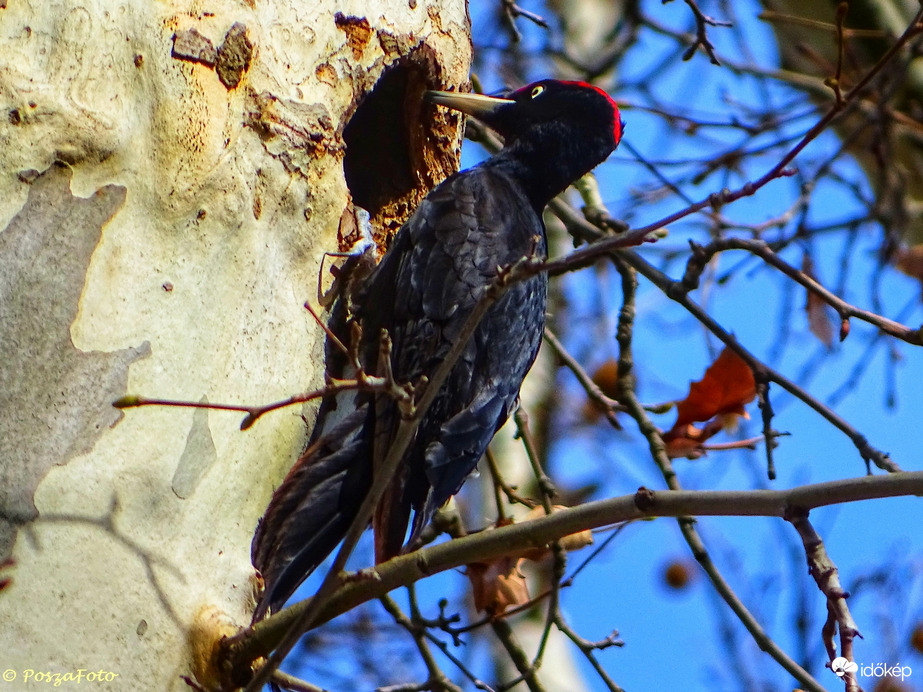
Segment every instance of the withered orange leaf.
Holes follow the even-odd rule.
[[[812,334],[828,348],[832,347],[834,340],[834,331],[827,303],[819,296],[811,290],[807,291],[806,312],[809,328]],[[803,257],[801,271],[808,277],[820,283],[814,274],[813,262],[806,252]]]
[[[663,435],[667,455],[671,459],[682,458],[697,459],[705,455],[704,444],[705,440],[701,430],[692,425],[676,426]]]
[[[666,452],[671,459],[684,457],[688,459],[698,459],[706,454],[705,442],[723,429],[731,418],[736,419],[736,414],[720,414],[701,428],[688,424],[676,426],[662,436],[666,447]]]
[[[525,577],[521,571],[522,564],[526,559],[538,562],[551,555],[550,547],[541,546],[521,551],[484,562],[471,563],[467,565],[467,575],[472,584],[474,604],[478,611],[493,614],[503,613],[508,607],[527,603],[530,598]],[[593,543],[592,532],[587,530],[565,536],[558,542],[567,551],[577,550]],[[536,507],[529,511],[520,521],[529,521],[545,516],[544,508]],[[496,526],[501,526],[510,523],[508,519],[497,521]],[[567,509],[563,506],[557,505],[552,507],[553,512]]]
[[[519,568],[523,558],[502,557],[485,563],[474,563],[467,565],[467,575],[472,584],[474,605],[477,611],[498,614],[503,613],[508,607],[524,604],[530,600],[525,577]]]
[[[744,406],[755,398],[756,392],[755,379],[749,366],[733,351],[725,347],[717,359],[707,370],[702,380],[691,383],[688,397],[676,403],[677,417],[673,430],[697,421],[707,421],[717,415],[732,414],[747,416]]]

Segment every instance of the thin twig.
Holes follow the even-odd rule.
[[[322,688],[317,686],[282,671],[275,671],[272,677],[272,681],[289,692],[327,692]]]
[[[682,283],[687,290],[693,290],[697,285],[701,272],[715,254],[728,250],[744,250],[760,258],[786,275],[820,298],[834,309],[842,320],[854,318],[864,321],[876,327],[884,333],[913,345],[923,345],[923,328],[911,328],[875,313],[854,306],[841,299],[814,279],[785,261],[764,241],[756,239],[730,238],[718,238],[704,246],[691,243],[692,255],[688,262]]]
[[[792,175],[794,171],[788,168],[789,164],[837,118],[848,105],[852,103],[879,74],[895,55],[914,37],[923,32],[920,22],[923,15],[922,9],[900,37],[858,83],[843,96],[842,101],[835,102],[810,130],[768,171],[757,180],[748,182],[736,190],[723,190],[652,223],[619,236],[601,235],[595,230],[591,235],[595,242],[573,252],[561,259],[546,263],[544,269],[554,276],[591,265],[596,259],[613,251],[652,240],[651,235],[692,214],[710,207],[716,209],[745,197],[751,196],[771,181]],[[548,205],[557,213],[566,204],[557,198]],[[592,228],[596,227],[586,222]]]
[[[722,342],[745,360],[752,370],[757,381],[772,381],[799,399],[818,413],[849,438],[866,464],[873,463],[878,467],[889,472],[897,472],[902,469],[885,453],[871,445],[862,433],[829,407],[788,378],[766,365],[741,345],[734,335],[722,327],[700,306],[689,298],[678,282],[674,282],[650,264],[636,253],[625,252],[620,256],[641,274],[657,286],[669,297],[681,305]]]
[[[717,66],[722,65],[716,54],[714,46],[708,38],[707,33],[707,26],[718,27],[716,26],[727,27],[733,26],[730,22],[720,21],[706,15],[702,12],[694,0],[684,0],[692,11],[696,22],[696,36],[695,41],[686,51],[683,55],[683,61],[691,60],[700,44],[712,63]]]
[[[833,90],[837,104],[842,103],[843,98],[842,93],[842,84],[841,84],[845,50],[844,26],[844,22],[848,9],[848,2],[840,2],[837,7],[835,14],[836,24],[837,62],[834,76],[825,80],[825,84]]]
[[[827,553],[822,540],[809,520],[807,511],[795,511],[787,519],[797,531],[802,540],[810,572],[821,591],[826,597],[829,616],[834,625],[833,629],[838,628],[840,633],[841,655],[851,661],[855,661],[853,644],[855,637],[862,637],[849,609],[846,600],[849,595],[841,586],[838,576],[838,570]],[[828,637],[825,631],[824,642],[830,661],[836,658],[837,654],[832,631]],[[859,692],[859,687],[855,674],[848,671],[844,677],[847,692]]]
[[[559,618],[555,623],[558,629],[574,643],[594,669],[597,674],[607,687],[610,692],[623,692],[622,688],[617,685],[597,659],[593,652],[611,646],[623,646],[624,642],[618,639],[618,631],[613,631],[611,635],[601,642],[592,642],[583,638],[567,624],[563,618]]]
[[[425,628],[417,625],[403,613],[397,603],[389,595],[384,595],[379,599],[386,611],[390,614],[397,624],[404,628],[412,637],[420,655],[429,674],[429,678],[420,689],[450,692],[461,692],[461,688],[454,684],[439,667],[429,647],[425,634]]]
[[[495,489],[503,493],[511,504],[516,503],[521,504],[531,509],[539,505],[538,501],[520,494],[517,487],[508,484],[503,477],[492,451],[489,447],[485,454]],[[498,494],[496,499],[499,519],[503,519],[505,514]]]
[[[541,495],[541,501],[546,513],[550,515],[553,511],[553,499],[557,495],[557,491],[550,477],[545,473],[538,455],[537,448],[529,430],[529,417],[523,408],[519,407],[514,414],[513,418],[517,428],[517,434],[521,438]]]
[[[654,284],[667,296],[681,305],[727,346],[744,359],[754,372],[757,382],[774,382],[816,411],[847,436],[852,442],[867,465],[871,462],[882,469],[891,472],[899,471],[900,467],[886,454],[872,446],[858,430],[835,412],[801,387],[765,364],[744,348],[731,333],[722,327],[700,306],[689,298],[682,282],[674,281],[635,252],[623,249],[617,256]],[[571,232],[586,238],[604,238],[603,232],[583,218],[571,207],[562,201],[554,200],[550,206],[554,212],[565,224]],[[610,242],[606,239],[593,243],[590,247]]]
[[[522,35],[516,26],[515,20],[519,17],[523,17],[543,28],[549,29],[548,23],[539,15],[522,8],[513,0],[501,0],[501,9],[504,23],[509,30],[514,42],[519,43],[522,39]]]
[[[540,681],[537,675],[537,669],[529,660],[513,629],[505,619],[499,619],[491,622],[492,629],[520,674],[518,678],[510,681],[499,688],[501,690],[508,690],[522,682],[526,685],[530,692],[545,692],[545,688]]]
[[[605,395],[601,389],[586,371],[567,350],[547,325],[544,330],[544,340],[551,346],[559,360],[571,370],[586,392],[588,397],[604,415],[608,422],[616,429],[621,429],[621,425],[613,412],[620,411],[624,412],[625,408],[621,404]]]
[[[522,440],[540,491],[543,507],[547,516],[554,511],[553,500],[557,492],[551,480],[542,467],[538,452],[529,428],[529,417],[521,406],[514,415],[514,420],[517,426],[518,433]],[[546,620],[536,653],[531,664],[532,669],[536,670],[540,668],[552,627],[559,611],[560,581],[563,576],[566,565],[566,552],[556,540],[552,545],[552,576]]]
[[[263,405],[253,406],[213,403],[197,401],[161,399],[131,395],[127,395],[113,402],[114,407],[122,409],[150,406],[175,407],[244,412],[247,414],[241,423],[240,430],[247,430],[261,417],[267,413],[293,405],[331,396],[347,391],[360,391],[379,392],[395,395],[399,398],[404,398],[402,387],[384,377],[376,377],[364,375],[358,378],[338,380],[329,377],[328,383],[320,388]]]

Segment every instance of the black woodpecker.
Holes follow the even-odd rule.
[[[543,80],[499,97],[436,91],[425,93],[426,101],[473,115],[504,138],[504,148],[483,163],[448,178],[431,192],[397,234],[382,260],[349,296],[339,297],[332,310],[330,328],[348,340],[352,320],[361,324],[360,357],[368,374],[381,374],[379,334],[385,329],[393,342],[392,363],[395,380],[414,383],[439,367],[486,287],[495,281],[499,269],[532,254],[544,258],[547,252],[542,210],[552,198],[607,158],[621,140],[622,126],[618,107],[602,89],[580,82]],[[377,561],[396,555],[404,543],[411,508],[415,514],[409,547],[437,510],[460,488],[516,405],[521,385],[539,350],[545,318],[548,275],[542,273],[513,285],[489,308],[430,406],[375,517]],[[376,458],[380,463],[401,419],[393,398],[368,392],[341,393],[324,401],[307,449],[274,494],[252,543],[252,561],[264,578],[265,591],[254,620],[279,609],[301,583],[342,540],[370,486]],[[327,373],[336,377],[352,377],[347,360],[327,339]]]

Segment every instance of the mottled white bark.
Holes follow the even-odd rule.
[[[9,689],[48,689],[28,673],[115,674],[113,689],[188,690],[180,675],[193,675],[188,637],[195,627],[247,625],[253,604],[249,541],[273,489],[301,450],[312,407],[284,409],[241,433],[238,413],[170,408],[143,408],[121,415],[109,405],[125,393],[211,402],[261,403],[312,388],[320,382],[322,334],[301,305],[315,296],[322,253],[337,249],[339,221],[349,202],[343,129],[360,101],[387,72],[393,88],[381,96],[408,125],[403,164],[411,182],[376,201],[375,225],[392,230],[431,184],[448,173],[455,161],[457,118],[434,132],[433,111],[416,106],[421,89],[465,82],[470,55],[466,6],[462,0],[377,2],[372,14],[364,2],[195,2],[4,0],[0,2],[0,514],[0,553],[14,559],[0,574],[12,581],[0,595],[0,642]],[[390,176],[388,151],[382,151],[380,174]]]

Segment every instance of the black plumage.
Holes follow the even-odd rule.
[[[619,143],[622,127],[617,107],[604,91],[584,83],[543,80],[498,98],[428,91],[427,100],[476,116],[505,138],[505,148],[480,165],[452,176],[431,191],[397,235],[381,262],[364,279],[357,269],[359,288],[345,292],[333,307],[330,328],[346,339],[352,320],[362,325],[361,360],[369,374],[381,374],[379,333],[386,329],[393,343],[392,362],[396,381],[412,383],[435,371],[454,344],[485,288],[495,281],[499,269],[530,255],[547,256],[542,210],[550,199],[606,158]],[[515,406],[522,381],[537,355],[544,323],[548,276],[542,273],[512,285],[482,318],[422,421],[376,516],[376,556],[380,561],[397,553],[404,541],[411,510],[415,513],[410,544],[441,505],[457,492]],[[265,579],[266,591],[254,618],[278,608],[343,538],[370,486],[376,459],[380,463],[397,428],[401,413],[390,396],[365,392],[351,392],[324,400],[307,449],[275,494],[253,540],[252,559]],[[336,377],[353,377],[348,360],[327,340],[328,373]]]

